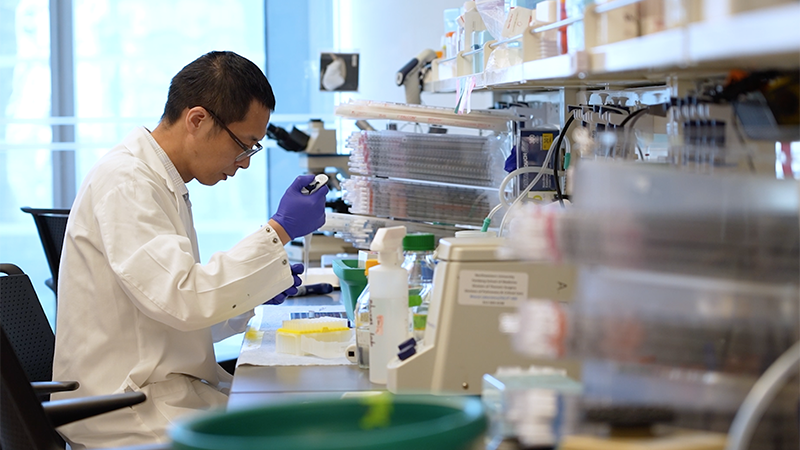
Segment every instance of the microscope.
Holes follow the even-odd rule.
[[[326,129],[321,119],[310,119],[306,133],[294,127],[289,131],[269,123],[267,130],[267,137],[276,141],[279,146],[287,151],[300,153],[300,167],[308,173],[320,174],[325,172],[326,167],[335,167],[340,174],[348,175],[348,156],[337,154],[336,129]]]
[[[413,58],[398,71],[396,75],[396,84],[405,88],[406,104],[421,104],[421,96],[423,80],[426,71],[430,69],[430,62],[436,59],[437,55],[432,49],[425,49]]]

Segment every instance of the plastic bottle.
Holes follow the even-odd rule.
[[[356,334],[356,357],[358,366],[363,369],[369,369],[370,331],[370,292],[369,283],[367,285],[357,299],[355,318]],[[378,260],[366,260],[365,274],[369,277],[369,269],[378,264]]]
[[[370,249],[378,252],[379,265],[370,269],[369,279],[370,289],[370,335],[371,339],[369,373],[370,382],[377,384],[385,384],[387,380],[387,363],[398,351],[397,346],[408,338],[408,272],[401,267],[402,259],[402,241],[407,232],[404,226],[378,229]]]
[[[408,271],[409,295],[409,333],[418,342],[423,340],[431,294],[434,264],[433,255],[435,248],[435,238],[433,234],[413,234],[407,236],[403,239],[404,261],[402,267]]]

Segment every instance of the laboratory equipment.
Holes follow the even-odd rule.
[[[326,222],[321,231],[334,232],[335,236],[351,243],[355,247],[360,249],[369,248],[369,245],[378,229],[395,226],[405,226],[409,232],[430,233],[434,235],[436,240],[446,237],[453,237],[456,233],[465,228],[439,224],[431,224],[374,217],[356,214],[346,214],[327,212],[326,217]]]
[[[339,259],[333,261],[332,268],[340,283],[341,291],[340,297],[345,309],[347,316],[351,321],[355,321],[354,310],[356,301],[367,284],[367,280],[364,269],[359,267],[357,259]]]
[[[291,132],[288,132],[283,128],[270,123],[267,127],[267,137],[276,141],[279,146],[284,149],[291,152],[299,152],[304,151],[308,144],[309,136],[305,133],[295,127],[292,128]]]
[[[672,425],[676,427],[724,432],[760,374],[798,339],[798,286],[660,273],[649,273],[609,267],[583,266],[579,273],[579,287],[572,305],[549,301],[527,301],[520,307],[514,349],[531,357],[558,358],[564,355],[581,359],[581,380],[583,387],[580,409],[588,410],[624,413],[633,417],[647,417],[647,411],[656,408],[669,412]],[[795,448],[798,437],[797,416],[798,385],[794,382],[782,388],[763,420],[756,440],[776,448]]]
[[[517,168],[528,167],[537,167],[546,172],[530,190],[535,191],[555,191],[556,179],[553,175],[554,158],[547,158],[550,149],[559,135],[559,129],[555,127],[535,126],[521,128],[517,148]],[[537,175],[537,171],[519,175],[518,186],[520,190],[528,186]]]
[[[409,295],[409,334],[418,342],[423,341],[429,307],[434,265],[433,254],[436,242],[433,234],[408,234],[403,240],[404,261],[402,267],[408,271]]]
[[[750,174],[702,174],[626,162],[581,160],[575,171],[572,208],[561,210],[530,206],[521,220],[513,219],[506,251],[532,261],[564,261],[579,266],[579,288],[571,305],[551,300],[526,300],[512,321],[514,349],[530,357],[558,359],[565,356],[581,360],[583,390],[579,409],[608,417],[626,415],[644,421],[653,407],[668,412],[675,427],[726,433],[738,409],[761,374],[800,338],[798,291],[800,267],[800,227],[797,184]],[[796,448],[798,440],[797,407],[800,390],[795,382],[783,387],[758,426],[751,448]],[[596,433],[562,440],[559,448],[594,448],[608,438],[598,438]],[[697,438],[717,440],[716,448],[722,448],[723,434],[705,433]],[[675,440],[659,442],[677,448]],[[640,444],[658,443],[654,437]],[[612,439],[607,445],[620,444]]]
[[[532,366],[526,369],[519,367],[500,367],[495,373],[483,375],[481,398],[490,420],[488,439],[493,443],[499,443],[506,439],[514,438],[525,448],[553,447],[558,441],[560,437],[574,428],[579,420],[576,404],[582,389],[580,383],[568,377],[563,369]],[[498,448],[490,444],[487,448]]]
[[[741,96],[733,102],[734,111],[741,122],[743,131],[750,139],[754,139],[787,142],[800,140],[800,111],[797,102],[786,101],[787,98],[797,98],[800,75],[795,71],[782,73],[773,71],[751,73],[746,79],[740,81],[739,85],[748,84],[756,89]]]
[[[370,383],[385,384],[387,364],[394,353],[393,349],[408,337],[408,272],[401,267],[402,257],[402,243],[406,233],[405,226],[379,229],[371,245],[371,250],[378,252],[378,265],[370,269],[369,285],[370,289],[370,358],[369,373]]]
[[[370,331],[371,311],[369,284],[361,291],[355,306],[356,347],[356,361],[360,368],[365,369],[369,369],[369,355],[371,343]],[[377,259],[369,259],[365,261],[364,272],[368,279],[370,268],[378,264]]]
[[[318,174],[310,184],[301,189],[301,193],[304,195],[310,195],[317,191],[324,186],[325,186],[328,181],[328,177],[323,174]],[[303,245],[303,260],[306,273],[305,277],[305,281],[308,282],[309,278],[308,276],[310,272],[310,257],[311,241],[314,233],[310,233],[304,236]]]
[[[390,179],[354,176],[343,183],[344,197],[351,205],[350,211],[355,214],[369,215],[397,219],[405,219],[454,225],[465,225],[480,226],[488,213],[499,201],[496,189],[482,187]]]
[[[430,69],[430,62],[436,58],[436,53],[430,49],[425,49],[403,66],[396,74],[396,81],[397,86],[404,86],[406,102],[408,104],[420,104],[421,100],[422,82],[425,72]]]
[[[323,174],[317,174],[311,184],[306,186],[301,189],[301,193],[305,195],[310,195],[317,191],[328,182],[328,177]]]
[[[366,286],[357,299],[355,310],[356,344],[356,362],[361,369],[369,369],[370,333],[370,301],[369,286]]]
[[[271,124],[267,127],[267,137],[276,141],[279,146],[287,151],[300,153],[299,163],[302,169],[311,173],[320,173],[325,172],[327,168],[335,168],[339,173],[348,174],[347,167],[348,156],[337,154],[336,129],[326,129],[323,122],[319,119],[312,119],[307,123],[306,133],[294,127],[288,133],[284,128]]]
[[[347,319],[346,313],[339,311],[331,312],[333,311],[318,311],[310,310],[305,312],[294,312],[290,313],[290,319],[299,319],[314,318],[327,317],[342,318]]]
[[[331,293],[333,290],[333,286],[329,283],[314,283],[316,284],[303,285],[297,286],[297,293],[291,297],[297,297],[311,295],[322,295]]]
[[[797,283],[800,266],[800,221],[798,217],[798,190],[794,182],[744,174],[718,174],[713,176],[645,166],[640,164],[582,160],[576,169],[573,184],[574,206],[571,210],[544,209],[529,205],[511,224],[511,237],[508,249],[519,257],[612,265],[626,268],[720,277],[743,280]]]
[[[186,450],[216,450],[269,448],[319,450],[337,448],[380,450],[423,449],[460,449],[477,448],[488,424],[480,400],[473,398],[445,398],[406,396],[393,396],[385,394],[342,398],[319,398],[287,401],[233,411],[219,411],[204,414],[176,425],[170,432],[174,447]]]
[[[490,187],[497,187],[505,175],[502,169],[509,145],[504,134],[496,136],[479,136],[448,134],[415,133],[387,130],[382,131],[364,131],[352,133],[345,146],[352,149],[349,164],[350,172],[358,175],[411,179],[427,181]]]
[[[325,129],[323,121],[319,119],[311,119],[307,126],[307,133],[293,127],[291,132],[287,132],[284,128],[277,126],[273,124],[269,124],[267,130],[267,137],[276,141],[281,148],[291,152],[305,152],[309,154],[326,154],[324,155],[336,154],[336,150],[337,146],[335,129]]]
[[[404,360],[396,358],[389,362],[387,388],[392,392],[428,392],[438,394],[480,394],[482,375],[495,372],[499,366],[514,366],[537,362],[515,352],[508,336],[500,331],[500,317],[514,312],[520,303],[529,298],[550,298],[565,302],[571,300],[575,278],[574,268],[566,265],[539,264],[520,260],[500,260],[497,253],[505,240],[501,238],[445,238],[440,241],[437,251],[439,260],[434,271],[433,288],[424,341],[414,355]],[[577,377],[578,365],[571,361],[539,364],[566,368],[570,376]]]
[[[376,118],[430,124],[430,129],[428,134],[415,133],[363,131],[353,134],[348,144],[353,150],[350,161],[351,170],[358,173],[342,183],[343,198],[350,206],[349,211],[354,215],[391,219],[414,228],[436,226],[428,229],[438,237],[448,232],[451,237],[459,229],[479,227],[486,216],[500,201],[495,185],[502,177],[502,165],[511,145],[509,122],[516,115],[508,111],[473,111],[467,114],[455,114],[451,109],[366,101],[351,101],[336,108],[337,115],[350,118]],[[352,240],[356,246],[363,245],[360,241],[369,241],[374,226],[368,225],[375,219],[350,218],[342,221],[344,231],[336,234]],[[445,127],[460,127],[495,131],[497,135],[485,136],[463,135],[451,133]]]
[[[508,110],[473,110],[466,114],[457,114],[450,108],[365,100],[357,100],[351,99],[346,103],[342,103],[335,108],[335,114],[341,117],[355,119],[379,119],[432,124],[441,126],[470,128],[500,132],[509,132],[509,121],[518,118]]]
[[[305,355],[312,355],[324,358],[335,358],[343,355],[353,336],[353,330],[348,328],[347,319],[341,319],[326,317],[314,318],[283,320],[282,327],[276,331],[276,352],[281,353],[286,353],[300,356]]]
[[[305,148],[305,152],[310,155],[327,155],[336,154],[337,144],[335,129],[326,129],[323,122],[318,119],[313,119],[308,123],[309,138]]]

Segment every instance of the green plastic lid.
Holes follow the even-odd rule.
[[[180,423],[171,429],[172,448],[176,450],[232,450],[243,449],[320,450],[438,450],[444,448],[462,450],[473,448],[487,428],[487,419],[481,402],[478,398],[462,397],[446,398],[431,396],[394,396],[382,395],[334,400],[322,399],[300,402],[296,401],[225,412],[207,413],[189,421]]]
[[[403,251],[434,251],[436,242],[433,234],[427,233],[421,233],[417,234],[409,234],[404,237],[403,242]]]

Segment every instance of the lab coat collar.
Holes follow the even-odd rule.
[[[123,141],[125,146],[138,158],[144,161],[149,167],[160,175],[165,181],[167,187],[175,195],[177,200],[188,201],[188,189],[174,165],[164,151],[157,143],[147,128],[142,126],[132,131]],[[158,156],[160,151],[163,155],[163,157]]]

